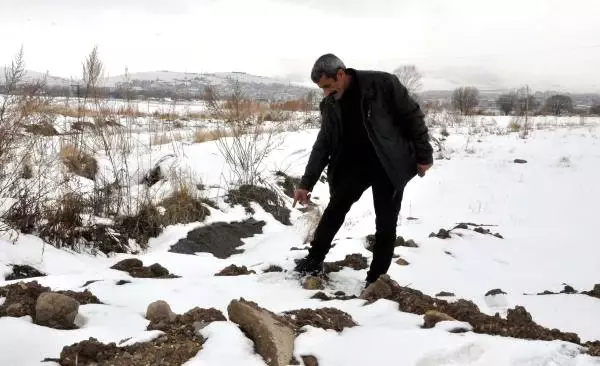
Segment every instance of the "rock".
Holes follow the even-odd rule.
[[[455,296],[455,294],[451,292],[442,291],[434,296],[439,297],[451,297]]]
[[[565,284],[563,291],[562,289],[561,293],[568,294],[576,294],[577,292],[572,286],[566,285]]]
[[[145,318],[153,323],[169,322],[175,319],[176,315],[171,309],[169,304],[163,300],[159,300],[150,304],[147,308]]]
[[[505,292],[500,289],[493,289],[489,291],[484,295],[487,296],[493,296],[502,294],[506,294],[506,292]]]
[[[29,278],[46,276],[46,274],[29,265],[12,265],[12,271],[5,279],[6,281],[24,279]]]
[[[377,300],[381,299],[385,299],[393,295],[393,291],[394,283],[388,275],[384,274],[379,277],[376,281],[368,286],[361,294],[359,298],[365,300],[369,303],[375,302]]]
[[[492,235],[498,238],[503,239],[505,238],[499,233],[495,233]]]
[[[516,306],[515,309],[508,309],[507,316],[507,321],[510,323],[520,324],[525,323],[529,323],[533,322],[531,314],[523,307],[521,306]]]
[[[281,272],[283,272],[283,268],[277,265],[271,265],[262,272],[264,273]]]
[[[404,246],[405,246],[405,239],[401,236],[397,236],[396,240],[395,241],[395,247]]]
[[[546,290],[542,292],[537,294],[538,295],[553,295],[557,294],[553,292],[548,290]]]
[[[405,247],[418,248],[418,246],[416,242],[414,240],[410,239],[409,238],[404,244]]]
[[[6,308],[6,312],[7,316],[12,317],[20,317],[28,315],[27,309],[20,303],[13,303]]]
[[[474,231],[481,234],[490,234],[490,230],[482,227],[476,227],[476,228],[472,230]]]
[[[234,264],[233,264],[229,266],[220,271],[219,273],[215,274],[215,276],[235,276],[246,275],[255,274],[256,272],[252,270],[249,271],[246,266],[243,266],[239,267]]]
[[[311,299],[316,299],[324,301],[339,300],[343,300],[343,301],[355,299],[358,297],[354,295],[347,295],[344,293],[340,291],[336,292],[334,297],[329,296],[323,292],[319,291],[312,296]]]
[[[517,159],[519,158],[515,159],[514,158],[514,163],[517,164],[523,164],[527,163],[527,160],[521,159]]]
[[[324,289],[324,282],[322,278],[314,276],[307,276],[303,281],[302,285],[304,289],[311,290],[320,290]]]
[[[155,277],[162,277],[170,275],[170,272],[165,268],[159,264],[157,263],[153,263],[149,268],[152,273]]]
[[[324,272],[327,273],[336,272],[340,271],[343,267],[348,267],[357,270],[367,269],[369,267],[367,258],[358,253],[355,253],[348,255],[343,260],[334,262],[324,262]]]
[[[131,283],[131,281],[125,280],[120,280],[115,283],[118,287],[119,286],[126,284]]]
[[[302,355],[301,357],[303,362],[305,366],[319,366],[319,364],[317,358],[311,355]]]
[[[595,297],[600,299],[600,284],[595,284],[593,289],[590,291],[581,292],[583,293],[590,296]]]
[[[444,313],[434,310],[428,310],[424,315],[424,323],[423,327],[426,328],[432,328],[438,323],[442,321],[453,321],[457,320],[448,315]]]
[[[79,304],[76,300],[71,297],[62,294],[51,292],[45,292],[40,295],[37,300],[35,310],[35,324],[43,325],[58,329],[72,329],[76,328],[74,321],[78,312]]]
[[[440,229],[436,235],[436,233],[432,233],[431,232],[430,237],[436,237],[440,239],[449,239],[451,238],[450,231],[445,229]]]
[[[469,230],[469,224],[467,223],[460,223],[456,225],[454,229],[458,229]]]
[[[295,336],[295,328],[288,322],[284,319],[260,307],[255,303],[247,301],[243,299],[237,300],[233,300],[227,307],[229,319],[239,325],[242,330],[254,341],[255,348],[269,366],[287,366],[291,361],[293,356]]]
[[[143,262],[140,260],[136,258],[130,258],[121,261],[109,268],[113,269],[128,272],[132,269],[138,267],[143,267]]]
[[[328,308],[308,309],[302,309],[284,312],[285,316],[291,323],[295,324],[298,329],[308,325],[319,328],[326,329],[332,329],[340,333],[344,328],[357,326],[358,325],[349,314],[340,310],[335,308],[327,307]]]
[[[409,265],[409,262],[408,262],[402,258],[399,258],[395,263],[399,265],[404,266]]]
[[[153,272],[152,271],[149,267],[137,267],[130,269],[128,273],[133,277],[138,278],[153,278],[155,277]]]

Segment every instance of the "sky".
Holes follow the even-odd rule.
[[[415,64],[423,75],[423,89],[448,89],[461,85],[473,85],[482,88],[516,88],[527,84],[536,89],[600,92],[600,44],[600,0],[393,0],[131,0],[0,0],[0,66],[8,63],[22,45],[28,69],[63,77],[80,77],[82,61],[96,44],[108,76],[120,75],[127,67],[130,73],[161,70],[188,72],[239,71],[309,83],[310,67],[320,55],[331,52],[341,57],[349,68],[391,71],[400,65]]]

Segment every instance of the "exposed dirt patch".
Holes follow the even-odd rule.
[[[219,273],[215,274],[215,276],[237,276],[255,274],[257,273],[253,270],[248,270],[247,266],[242,266],[240,267],[234,264],[233,264],[229,266],[220,271]]]
[[[193,255],[198,252],[205,252],[213,254],[216,258],[225,259],[232,255],[241,253],[244,250],[236,249],[244,244],[241,239],[251,237],[262,232],[262,230],[266,223],[263,221],[257,221],[252,218],[243,221],[230,223],[220,222],[215,223],[195,229],[189,232],[186,238],[180,240],[169,249],[170,252]]]
[[[285,207],[284,201],[274,192],[267,188],[249,185],[241,185],[238,189],[230,191],[227,196],[226,201],[233,206],[238,204],[243,206],[249,214],[254,214],[254,211],[251,206],[251,202],[256,202],[267,212],[273,215],[273,217],[285,225],[291,225],[290,218],[291,211]]]
[[[12,271],[5,279],[6,281],[23,279],[35,277],[39,277],[46,276],[46,274],[29,265],[12,265]]]
[[[328,308],[310,309],[302,309],[284,312],[286,318],[291,322],[295,324],[297,328],[301,328],[307,325],[324,329],[332,329],[341,332],[344,328],[357,326],[358,325],[349,314],[335,308],[326,307]]]
[[[209,309],[195,308],[182,315],[176,315],[172,321],[152,323],[148,326],[148,330],[160,330],[166,333],[153,341],[137,343],[119,348],[115,343],[104,344],[93,338],[63,348],[59,363],[63,366],[90,365],[109,366],[156,365],[174,366],[183,364],[194,356],[200,351],[205,340],[197,331],[199,329],[214,321],[226,321],[225,317],[220,311],[213,308]]]
[[[133,277],[140,278],[159,278],[163,279],[170,278],[178,278],[179,276],[170,273],[169,270],[157,263],[155,263],[150,266],[143,266],[143,263],[138,259],[134,258],[130,258],[121,261],[112,266],[111,268],[117,270],[124,271],[128,273]]]
[[[368,259],[360,254],[355,253],[347,255],[344,260],[333,262],[328,262],[324,263],[324,272],[328,273],[341,271],[343,267],[348,267],[357,270],[368,269]]]
[[[451,297],[455,296],[455,294],[451,292],[443,291],[439,292],[441,293],[436,294],[436,297]]]
[[[518,306],[514,309],[509,309],[507,319],[502,319],[499,315],[491,316],[482,313],[474,303],[464,300],[451,303],[444,300],[433,298],[424,294],[420,291],[401,286],[384,274],[364,292],[362,297],[369,302],[382,298],[397,302],[401,311],[424,315],[428,310],[436,310],[446,314],[457,320],[469,323],[473,326],[475,332],[526,339],[545,340],[561,340],[580,344],[580,338],[575,333],[565,333],[558,330],[545,328],[532,321],[530,316],[524,308]]]
[[[587,352],[586,353],[592,356],[596,357],[600,357],[600,341],[595,341],[593,342],[587,342],[587,343],[583,345],[588,348]]]
[[[37,300],[40,295],[45,292],[51,292],[50,288],[42,286],[35,280],[30,282],[20,282],[5,286],[0,288],[0,297],[6,297],[4,304],[0,306],[0,317],[5,316],[20,317],[28,315],[35,319],[35,309]],[[58,293],[72,297],[82,305],[89,304],[102,304],[101,301],[88,290],[83,292],[65,291],[55,291]]]
[[[295,189],[299,184],[301,179],[296,177],[292,177],[288,175],[281,171],[276,171],[275,175],[280,178],[278,185],[283,189],[285,194],[293,199]]]

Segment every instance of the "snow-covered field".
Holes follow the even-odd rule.
[[[580,291],[589,290],[600,281],[600,249],[598,245],[598,207],[600,203],[600,126],[596,119],[587,119],[582,127],[579,119],[563,123],[547,118],[546,128],[532,129],[526,140],[513,133],[491,134],[482,129],[449,128],[442,159],[438,160],[425,178],[415,178],[406,188],[397,234],[417,242],[418,248],[397,247],[395,252],[411,264],[404,267],[393,263],[389,273],[396,282],[433,296],[441,291],[453,292],[457,298],[472,300],[484,313],[504,315],[506,310],[520,304],[532,314],[533,320],[543,326],[577,333],[583,341],[600,340],[600,300],[583,294],[535,296],[545,290],[560,292],[566,283]],[[98,280],[86,287],[105,304],[80,306],[76,330],[58,330],[35,325],[30,318],[0,317],[0,365],[37,365],[46,357],[57,358],[63,347],[93,336],[103,342],[146,340],[156,332],[146,331],[145,309],[153,300],[166,300],[177,314],[195,307],[216,308],[227,314],[227,305],[234,299],[245,298],[275,312],[305,308],[334,307],[349,313],[359,325],[339,332],[310,328],[295,340],[295,356],[313,354],[321,365],[600,365],[600,359],[583,354],[583,349],[572,343],[532,341],[471,333],[452,334],[440,327],[422,330],[423,317],[398,311],[395,303],[384,299],[367,306],[362,299],[323,301],[310,298],[316,292],[303,289],[289,273],[261,273],[272,263],[289,271],[306,251],[289,251],[293,247],[302,247],[305,233],[301,211],[292,210],[292,226],[284,226],[256,205],[254,218],[267,221],[263,233],[244,240],[244,252],[221,260],[209,254],[186,255],[172,253],[167,250],[192,229],[219,221],[237,221],[248,217],[243,208],[221,204],[219,210],[213,209],[206,222],[170,226],[158,237],[150,240],[148,250],[136,256],[147,265],[157,262],[181,277],[174,279],[142,279],[108,268],[117,262],[134,255],[94,256],[55,249],[32,235],[20,235],[13,244],[7,234],[0,241],[0,277],[10,272],[9,264],[28,264],[48,274],[35,280],[55,290],[81,290],[86,281]],[[252,343],[233,322],[214,322],[200,332],[208,339],[200,352],[185,365],[265,365],[254,352]],[[365,236],[374,232],[374,216],[370,189],[350,211],[327,261],[340,260],[352,252],[371,258],[371,253],[365,249]],[[173,163],[199,178],[207,186],[222,186],[227,167],[214,142],[199,143],[179,142]],[[266,162],[266,171],[282,170],[292,176],[301,176],[317,130],[281,133],[282,143]],[[367,270],[345,269],[332,275],[325,291],[359,295]],[[451,228],[460,222],[494,225],[490,229],[503,235],[503,239],[462,229],[447,240],[429,237],[429,233]],[[230,264],[244,265],[258,273],[245,276],[215,278],[214,274]],[[321,207],[328,203],[328,186],[319,182],[312,196]],[[487,290],[501,288],[506,295],[485,296]],[[119,279],[132,281],[128,285],[115,286]],[[526,164],[514,164],[516,158],[528,160]],[[500,129],[510,122],[496,121]],[[0,280],[0,286],[16,282]]]

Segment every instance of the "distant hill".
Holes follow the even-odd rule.
[[[169,71],[154,71],[129,74],[130,88],[136,91],[146,91],[150,90],[171,92],[178,94],[202,95],[206,86],[213,85],[221,95],[227,95],[231,93],[236,82],[246,96],[256,99],[273,100],[284,100],[302,98],[312,89],[286,80],[253,75],[241,72],[205,73],[188,73]],[[124,88],[128,84],[124,74],[108,78],[104,85],[111,88]]]
[[[39,72],[28,70],[26,70],[25,78],[27,81],[40,80],[46,77],[47,83],[50,86],[63,86],[66,87],[72,82],[68,79],[54,76]],[[5,84],[5,67],[0,66],[0,85]]]

